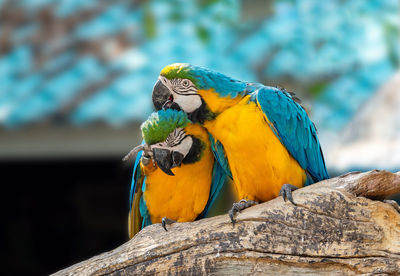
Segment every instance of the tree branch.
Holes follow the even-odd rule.
[[[390,204],[365,198],[381,198],[400,192],[400,173],[395,174],[384,171],[371,171],[366,173],[352,173],[324,181],[298,190],[293,193],[295,205],[278,198],[245,210],[237,216],[237,224],[233,227],[227,215],[223,215],[188,223],[174,223],[166,233],[159,224],[146,227],[131,240],[117,248],[60,271],[53,275],[72,275],[76,274],[93,275],[126,275],[134,274],[147,275],[168,273],[226,275],[262,274],[283,275],[303,274],[312,275],[348,275],[364,273],[380,273],[395,274],[400,271],[400,213]]]

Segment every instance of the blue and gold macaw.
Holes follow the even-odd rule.
[[[165,67],[161,72],[158,80],[154,87],[152,97],[155,109],[168,108],[185,111],[192,122],[196,122],[205,127],[211,135],[212,145],[216,158],[233,180],[240,202],[235,204],[229,213],[233,223],[235,213],[253,204],[266,201],[278,196],[279,194],[293,202],[291,191],[304,185],[308,179],[313,182],[329,178],[315,127],[300,104],[296,102],[297,98],[283,89],[239,81],[222,74],[188,64],[176,63]]]
[[[169,109],[155,112],[141,125],[141,129],[144,142],[135,148],[124,158],[126,160],[137,152],[130,194],[129,233],[130,239],[145,226],[155,223],[161,223],[166,231],[165,223],[193,221],[205,216],[214,202],[223,185],[226,178],[224,171],[218,162],[214,162],[214,158],[210,144],[209,135],[205,129],[197,124],[192,124],[184,112]]]

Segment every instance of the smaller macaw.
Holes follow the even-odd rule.
[[[153,113],[141,126],[141,130],[144,142],[125,156],[124,161],[137,152],[130,193],[129,232],[130,239],[145,226],[155,223],[161,223],[166,231],[166,223],[194,221],[205,216],[214,202],[225,181],[225,174],[218,162],[214,162],[214,157],[211,149],[209,135],[205,129],[197,124],[192,124],[184,112],[168,109]]]

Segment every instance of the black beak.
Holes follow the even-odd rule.
[[[173,153],[172,151],[172,155],[173,167],[180,167],[181,164],[185,156],[182,154],[178,152],[174,151]]]
[[[158,80],[153,88],[152,97],[153,104],[156,110],[160,110],[164,108],[168,108],[170,106],[166,106],[168,102],[171,104],[173,100],[173,99],[172,95],[167,87],[159,80]]]
[[[157,148],[153,148],[154,158],[157,163],[158,167],[164,172],[169,175],[174,176],[173,172],[171,170],[172,166],[173,168],[173,163],[171,151],[167,149]]]
[[[167,109],[181,110],[180,106],[176,103],[175,104],[173,96],[167,87],[159,80],[158,80],[153,88],[152,97],[153,104],[156,110]]]

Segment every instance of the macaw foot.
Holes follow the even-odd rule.
[[[177,222],[173,220],[166,217],[163,217],[162,220],[162,226],[166,232],[167,231],[168,231],[166,227],[166,225],[170,225],[174,223],[175,223]]]
[[[287,198],[291,203],[295,205],[294,201],[293,200],[292,191],[296,190],[299,188],[295,186],[290,184],[283,184],[279,193],[279,196],[282,196],[285,202]]]
[[[230,209],[228,213],[232,223],[232,225],[234,225],[236,221],[235,222],[234,216],[239,212],[251,206],[258,204],[258,202],[251,200],[250,200],[243,199],[238,202],[233,204],[232,208]]]
[[[389,200],[385,199],[387,200],[383,200],[383,202],[389,204],[393,207],[394,207],[395,210],[400,213],[400,207],[397,203],[397,202],[393,200]]]
[[[125,161],[129,160],[130,158],[136,154],[141,151],[143,151],[143,154],[141,160],[143,164],[143,165],[147,166],[151,160],[153,164],[154,167],[155,165],[155,163],[154,154],[152,150],[151,146],[150,146],[146,144],[142,144],[140,145],[139,145],[134,148],[127,154],[125,156],[122,160]]]

